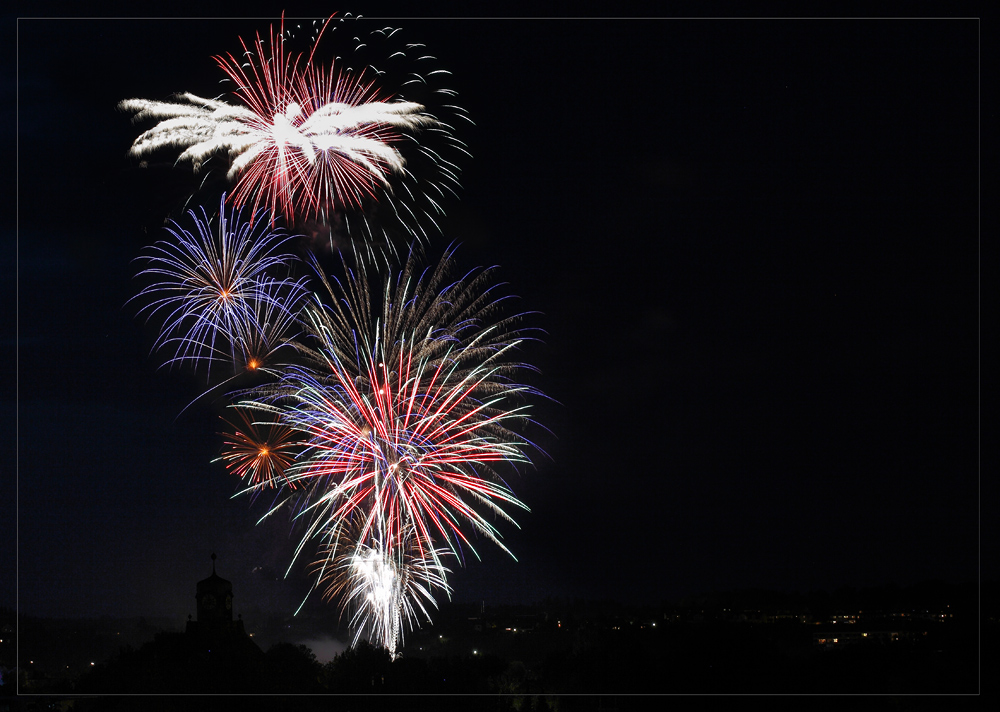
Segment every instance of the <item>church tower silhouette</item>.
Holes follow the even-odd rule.
[[[216,572],[216,554],[212,553],[212,575],[196,584],[196,599],[197,621],[199,627],[223,630],[232,628],[233,620],[232,610],[233,604],[232,582],[218,576]]]
[[[233,621],[233,588],[231,582],[219,576],[216,571],[216,554],[212,552],[212,572],[210,576],[198,582],[196,586],[196,620],[188,620],[186,628],[187,633],[209,643],[237,639],[252,643],[246,634],[242,618]]]

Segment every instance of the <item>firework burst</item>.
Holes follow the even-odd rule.
[[[298,319],[299,312],[309,294],[304,278],[298,280],[265,278],[260,280],[259,287],[252,295],[253,318],[236,322],[230,335],[231,357],[238,373],[241,368],[247,371],[268,371],[275,375],[280,367],[279,352],[293,353],[295,340],[301,331]]]
[[[326,68],[320,65],[315,52],[326,25],[319,30],[309,53],[286,53],[286,41],[292,37],[282,29],[243,47],[242,61],[230,54],[215,59],[233,84],[238,105],[185,93],[170,102],[128,99],[118,105],[138,122],[154,119],[159,123],[135,139],[130,154],[142,158],[163,150],[178,150],[177,163],[190,163],[197,174],[215,155],[228,159],[227,179],[235,185],[230,199],[237,205],[252,204],[254,210],[262,206],[296,224],[318,224],[326,235],[337,222],[351,221],[348,231],[372,238],[371,218],[375,203],[387,203],[383,211],[410,232],[426,235],[426,225],[442,212],[439,199],[458,185],[458,167],[431,146],[424,147],[414,136],[425,131],[442,138],[445,146],[461,147],[451,136],[451,126],[428,113],[423,104],[388,94],[376,80],[381,72],[373,69],[355,70],[338,58]],[[434,167],[434,177],[417,181],[407,169],[405,152]],[[408,81],[428,84],[425,78],[415,74]],[[376,34],[393,34],[392,30],[379,30]],[[416,45],[405,45],[412,54]],[[402,52],[392,54],[395,63]]]
[[[284,487],[295,487],[284,474],[292,465],[296,455],[303,445],[295,440],[296,432],[290,428],[276,423],[255,421],[250,412],[243,409],[236,408],[240,423],[227,422],[234,431],[224,434],[224,454],[218,459],[223,461],[230,472],[257,489],[274,489]]]
[[[284,476],[296,489],[271,512],[288,503],[306,524],[295,558],[315,540],[324,553],[317,564],[328,587],[356,602],[367,600],[368,593],[357,589],[366,578],[336,557],[344,551],[342,541],[355,541],[356,555],[369,562],[391,562],[398,574],[407,562],[445,581],[443,554],[464,561],[464,550],[474,551],[473,532],[507,550],[492,519],[514,522],[507,510],[526,508],[497,473],[502,463],[527,464],[529,443],[513,430],[529,420],[523,398],[536,392],[512,379],[525,367],[510,357],[531,331],[517,326],[518,317],[491,319],[504,299],[488,286],[490,271],[472,273],[450,282],[448,255],[433,269],[421,274],[412,255],[402,270],[386,279],[383,290],[374,289],[365,261],[342,282],[324,282],[330,293],[330,306],[317,301],[303,309],[303,324],[309,336],[298,346],[308,366],[289,366],[276,386],[240,405],[257,409],[297,432],[304,449]],[[364,619],[378,620],[379,631],[395,630],[383,614],[362,606]],[[439,585],[426,585],[427,595]]]
[[[279,248],[290,238],[283,230],[272,228],[263,210],[245,221],[237,210],[226,211],[223,195],[216,230],[204,210],[188,212],[195,226],[192,231],[172,222],[166,229],[174,240],[156,242],[149,254],[138,257],[149,265],[138,274],[152,276],[156,280],[133,298],[148,301],[139,312],[163,316],[163,324],[153,350],[172,347],[176,350],[167,363],[205,362],[210,370],[212,362],[224,358],[249,368],[252,363],[261,363],[281,345],[283,331],[292,325],[294,311],[306,293],[304,282],[270,277],[268,271],[284,271],[295,258],[291,253],[279,253]]]

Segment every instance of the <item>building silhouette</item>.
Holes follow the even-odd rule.
[[[216,555],[212,554],[212,574],[197,583],[195,596],[197,619],[188,621],[184,632],[160,632],[149,642],[137,649],[125,648],[115,657],[81,679],[77,691],[88,693],[223,693],[264,691],[265,655],[246,632],[241,618],[233,620],[233,588],[231,582],[219,576],[215,569]]]
[[[189,648],[205,663],[236,661],[248,663],[263,653],[246,632],[241,616],[233,621],[233,588],[231,582],[219,576],[216,571],[216,555],[212,553],[212,574],[196,584],[196,620],[188,620],[184,634]]]

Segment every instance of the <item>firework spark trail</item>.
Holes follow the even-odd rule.
[[[156,281],[143,289],[132,299],[149,301],[138,310],[149,318],[162,313],[164,321],[153,350],[174,346],[177,351],[166,363],[173,365],[183,362],[206,363],[210,373],[212,362],[224,357],[236,364],[242,359],[244,366],[252,368],[262,364],[287,338],[283,333],[293,326],[295,312],[306,293],[304,278],[297,280],[270,277],[268,271],[284,271],[297,258],[278,249],[291,238],[282,230],[271,227],[265,212],[261,211],[246,221],[238,210],[227,211],[223,194],[216,229],[203,209],[199,213],[188,211],[195,227],[191,231],[174,222],[166,228],[174,240],[157,242],[150,250],[151,254],[138,257],[149,265],[138,274],[152,276]]]
[[[519,316],[490,320],[504,298],[487,285],[489,272],[475,272],[449,282],[450,253],[433,269],[420,273],[413,255],[395,276],[390,269],[381,298],[368,277],[375,267],[363,262],[342,281],[323,281],[329,292],[329,305],[317,300],[303,309],[303,325],[310,336],[297,345],[308,365],[285,367],[277,386],[239,403],[295,431],[303,447],[295,463],[283,472],[289,487],[296,487],[275,509],[290,503],[306,526],[291,563],[314,541],[320,541],[319,577],[329,589],[358,602],[370,593],[379,601],[381,593],[356,591],[364,578],[338,560],[342,539],[360,542],[382,561],[402,561],[403,554],[441,573],[444,554],[462,561],[465,548],[478,555],[469,536],[476,532],[509,553],[489,515],[514,523],[507,509],[527,509],[494,470],[500,463],[527,464],[529,443],[513,430],[528,421],[527,406],[516,403],[536,392],[512,379],[526,366],[510,359],[514,351],[533,331],[517,325]],[[385,615],[368,608],[362,616],[380,621],[380,631],[394,630]],[[251,493],[267,483],[251,483],[246,491]]]

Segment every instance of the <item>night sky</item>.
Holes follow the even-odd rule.
[[[978,440],[979,218],[979,24],[976,20],[404,19],[381,14],[440,60],[474,124],[456,127],[472,155],[433,254],[455,242],[461,268],[492,264],[546,336],[522,355],[541,370],[530,381],[553,400],[537,401],[535,438],[547,454],[508,481],[531,510],[501,530],[518,563],[482,540],[482,559],[452,576],[456,600],[527,604],[551,596],[655,603],[698,592],[753,587],[792,591],[977,579],[979,574],[980,496]],[[212,460],[221,452],[219,406],[191,402],[202,390],[196,377],[164,369],[149,351],[155,334],[126,302],[137,292],[137,258],[182,196],[158,191],[126,153],[139,130],[115,105],[126,97],[164,99],[176,91],[215,97],[223,74],[212,58],[269,27],[269,16],[245,20],[20,20],[17,24],[18,231],[4,218],[4,295],[17,296],[17,391],[3,400],[3,430],[17,438],[17,481],[5,485],[5,536],[12,535],[16,493],[17,585],[5,577],[0,603],[42,616],[161,615],[183,619],[193,608],[194,582],[208,574],[215,551],[220,575],[234,582],[238,610],[291,612],[309,587],[301,568],[281,579],[298,537],[282,520],[256,527],[264,503],[231,498],[239,484]],[[997,577],[996,557],[983,550],[984,576]],[[3,346],[14,362],[14,331],[8,319]],[[178,167],[173,186],[194,185],[189,170]]]

